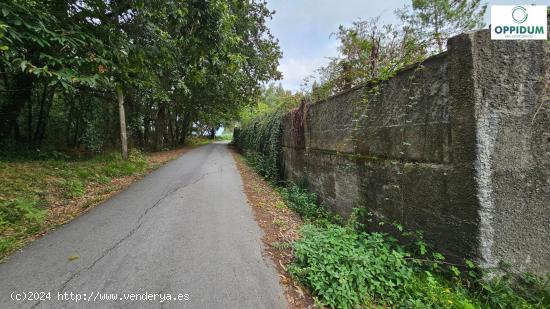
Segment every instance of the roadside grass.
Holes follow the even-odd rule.
[[[201,136],[192,136],[188,137],[186,141],[186,145],[193,146],[198,146],[212,143],[216,141],[230,141],[234,138],[232,134],[223,134],[218,136],[217,136],[213,139],[207,137]]]
[[[72,160],[67,156],[56,155],[36,157],[5,157],[0,160],[0,261],[26,243],[59,225],[67,222],[88,209],[106,199],[114,193],[163,163],[181,154],[181,150],[162,153],[144,154],[136,150],[131,150],[129,156],[129,160],[123,160],[120,154],[115,152],[96,156],[90,158]]]
[[[389,234],[375,231],[368,232],[363,223],[374,221],[372,214],[356,209],[348,221],[330,214],[323,205],[318,205],[316,195],[292,183],[282,185],[268,178],[271,184],[281,195],[285,206],[302,216],[304,223],[299,230],[300,238],[291,243],[293,258],[286,270],[313,294],[319,307],[344,308],[550,308],[550,277],[542,278],[528,274],[508,275],[495,279],[489,279],[472,261],[466,260],[460,265],[451,263],[422,239],[422,232],[405,231],[399,223],[390,224],[401,237],[410,239],[405,245]],[[272,175],[267,164],[257,155],[246,153],[246,163],[261,175]],[[271,246],[282,247],[282,243],[274,242]],[[374,222],[380,225],[388,224],[383,222]],[[278,203],[275,208],[283,209]]]
[[[198,136],[191,136],[186,139],[186,145],[193,146],[199,146],[209,144],[213,142],[214,140],[211,139],[206,137]]]
[[[220,141],[229,141],[233,140],[233,134],[229,133],[225,133],[227,134],[223,134],[215,137],[215,140]]]

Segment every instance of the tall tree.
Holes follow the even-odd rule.
[[[412,0],[412,11],[407,7],[396,12],[405,24],[415,31],[419,37],[421,37],[430,48],[435,48],[439,52],[443,51],[446,40],[450,37],[459,33],[483,27],[484,25],[483,19],[487,6],[486,4],[481,4],[481,0]]]
[[[319,78],[319,83],[312,84],[311,93],[313,99],[318,100],[364,82],[371,80],[387,78],[404,66],[422,60],[426,55],[426,50],[420,43],[409,27],[400,27],[389,24],[381,24],[378,18],[357,21],[348,27],[340,26],[338,31],[334,34],[340,41],[339,50],[340,56],[332,59],[328,65],[318,70]]]
[[[0,87],[2,92],[8,95],[0,97],[0,139],[19,142],[21,137],[18,121],[22,110],[27,106],[31,115],[34,100],[38,110],[37,119],[28,119],[27,145],[40,146],[43,138],[56,91],[73,92],[78,84],[91,86],[96,84],[101,78],[97,71],[97,66],[106,62],[103,58],[94,56],[103,45],[101,41],[88,34],[86,30],[77,23],[69,22],[66,8],[61,1],[45,1],[41,3],[30,0],[21,1],[7,0],[0,4],[0,39],[1,51],[0,64],[3,83]],[[34,133],[30,133],[34,124]]]
[[[0,112],[0,144],[15,140],[40,148],[43,138],[47,147],[63,147],[62,140],[72,147],[85,147],[96,152],[119,143],[126,157],[124,132],[126,126],[128,144],[157,149],[181,144],[194,126],[207,123],[213,127],[236,118],[241,106],[252,104],[260,93],[261,84],[280,77],[277,67],[281,54],[277,42],[269,32],[265,22],[272,14],[263,0],[188,0],[184,1],[176,0],[7,0],[0,3],[0,51],[1,55]],[[63,127],[63,138],[59,138],[59,127]]]

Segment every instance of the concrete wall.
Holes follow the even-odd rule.
[[[330,209],[346,217],[354,207],[364,207],[386,222],[400,222],[408,229],[425,231],[425,238],[454,261],[472,257],[486,268],[497,268],[502,263],[511,264],[514,271],[548,272],[550,265],[550,45],[543,41],[491,41],[488,30],[454,37],[448,41],[448,51],[402,71],[393,78],[378,85],[363,85],[332,97],[303,107],[303,119],[296,119],[297,112],[286,115],[283,120],[283,167],[285,178],[307,184]]]

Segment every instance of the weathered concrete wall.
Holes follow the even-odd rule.
[[[473,71],[468,82],[469,94],[473,99],[470,110],[473,115],[473,122],[464,124],[476,133],[475,155],[474,162],[479,221],[479,258],[486,267],[496,267],[501,262],[512,263],[519,270],[550,272],[550,44],[546,42],[520,41],[499,42],[490,40],[488,32],[479,32],[469,36],[457,37],[451,44],[451,48],[460,50],[465,40],[469,42],[471,49],[469,62]]]
[[[502,263],[512,264],[515,271],[549,272],[550,266],[550,45],[543,41],[491,41],[488,30],[458,36],[449,40],[448,51],[400,72],[393,78],[376,85],[365,85],[303,107],[303,120],[295,118],[301,113],[287,114],[283,120],[283,167],[285,178],[307,184],[327,206],[345,217],[356,207],[365,207],[386,222],[400,222],[408,229],[425,231],[425,237],[452,259],[474,258],[487,268],[497,267]]]

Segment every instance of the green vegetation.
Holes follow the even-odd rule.
[[[234,123],[241,108],[255,103],[263,83],[280,77],[277,67],[281,53],[278,45],[266,25],[266,20],[272,16],[264,1],[217,0],[207,1],[154,1],[146,0],[124,1],[84,0],[80,1],[36,0],[8,0],[0,2],[0,148],[20,151],[76,149],[102,152],[127,143],[122,137],[127,129],[128,144],[143,149],[159,150],[184,145],[188,136],[212,133],[220,126]]]
[[[268,179],[273,180],[280,179],[281,161],[282,150],[281,141],[281,132],[282,112],[279,110],[274,113],[262,115],[250,121],[245,128],[239,129],[235,129],[234,138],[234,143],[241,149],[247,149],[247,159],[256,169],[261,175]]]
[[[340,55],[331,59],[327,65],[318,69],[316,73],[306,79],[306,85],[309,89],[307,95],[311,97],[314,102],[363,83],[371,81],[384,80],[392,76],[398,71],[409,65],[423,60],[433,54],[444,51],[447,39],[454,35],[483,27],[483,16],[486,10],[486,5],[482,5],[481,0],[412,0],[410,5],[394,11],[401,24],[384,24],[380,22],[380,18],[362,19],[354,22],[349,26],[342,26],[333,34],[340,40],[339,49]]]
[[[285,201],[287,206],[294,211],[299,214],[302,218],[308,222],[319,222],[322,220],[328,220],[329,217],[327,211],[323,207],[319,207],[316,194],[311,192],[296,185],[288,185],[280,188],[279,192]]]
[[[447,39],[454,35],[471,30],[482,28],[484,26],[483,17],[486,11],[487,4],[482,4],[481,0],[462,0],[458,1],[444,0],[412,0],[412,10],[408,7],[396,11],[396,13],[406,25],[420,40],[427,48],[439,52],[443,51]]]
[[[112,178],[145,173],[149,165],[144,155],[138,151],[131,151],[128,160],[123,160],[120,153],[111,153],[86,159],[74,160],[62,158],[58,155],[42,156],[32,161],[27,157],[20,157],[4,158],[0,163],[0,177],[2,181],[0,188],[0,259],[20,246],[29,238],[51,225],[55,225],[58,218],[50,218],[52,222],[46,222],[52,207],[69,202],[84,195],[88,186],[95,183],[109,185]],[[116,188],[107,185],[105,193]],[[81,207],[88,207],[87,203]]]
[[[527,274],[515,276],[509,275],[491,280],[482,278],[484,274],[468,259],[461,265],[449,263],[441,253],[431,250],[420,232],[407,232],[398,224],[392,224],[396,234],[409,241],[401,243],[389,234],[375,231],[368,232],[364,223],[372,224],[372,217],[357,209],[347,221],[328,213],[323,205],[319,205],[315,194],[294,184],[279,185],[272,173],[265,173],[272,165],[255,152],[250,152],[245,157],[247,164],[274,184],[289,208],[300,214],[306,223],[301,227],[301,238],[293,244],[294,260],[288,270],[297,280],[310,289],[319,304],[334,308],[394,307],[399,308],[550,308],[550,278],[543,279]]]
[[[231,133],[225,133],[221,135],[215,137],[215,140],[220,141],[229,141],[233,140],[233,134]]]
[[[501,279],[484,281],[477,275],[481,272],[468,260],[464,272],[457,266],[447,264],[443,256],[436,252],[427,252],[420,254],[398,243],[395,238],[383,233],[362,231],[352,227],[335,224],[326,224],[322,225],[306,224],[301,231],[302,238],[293,245],[295,258],[289,270],[297,279],[312,290],[322,304],[335,308],[356,308],[373,305],[395,307],[420,308],[550,308],[550,281],[526,275],[519,278],[506,277]],[[424,243],[416,242],[422,247],[426,247]]]
[[[281,78],[277,68],[281,53],[277,42],[266,26],[266,20],[272,16],[264,1],[254,0],[171,1],[37,0],[8,0],[0,2],[0,177],[0,258],[30,238],[78,213],[78,209],[94,203],[95,199],[75,207],[74,201],[86,199],[90,186],[101,191],[97,195],[113,191],[118,185],[110,179],[128,175],[138,175],[151,167],[139,151],[127,152],[128,147],[156,151],[187,145],[199,145],[211,142],[217,129],[222,126],[231,129],[243,107],[252,105],[260,95],[263,83]],[[111,152],[118,147],[122,148],[122,155]],[[228,134],[216,139],[231,139]]]
[[[190,146],[197,146],[204,145],[208,144],[212,142],[212,139],[204,137],[198,136],[191,136],[187,138],[186,144]]]
[[[244,152],[247,163],[276,187],[288,207],[301,215],[306,223],[301,230],[301,238],[293,244],[294,262],[287,270],[313,293],[320,304],[335,308],[362,308],[379,307],[414,308],[550,308],[550,278],[540,278],[527,274],[509,274],[491,279],[491,275],[482,271],[470,259],[457,264],[451,262],[425,242],[421,232],[403,231],[403,227],[396,223],[372,222],[372,217],[357,210],[347,222],[329,213],[318,201],[316,195],[299,186],[284,183],[280,174],[282,170],[282,133],[281,126],[283,117],[291,117],[293,142],[300,144],[300,127],[303,128],[303,117],[298,104],[305,98],[316,101],[364,82],[384,80],[392,76],[400,69],[443,50],[445,39],[456,33],[481,27],[485,7],[478,1],[439,1],[412,1],[412,5],[396,12],[403,22],[403,26],[379,25],[378,19],[354,22],[349,28],[341,27],[336,34],[340,41],[340,55],[319,71],[319,78],[314,80],[308,93],[293,95],[272,85],[265,89],[256,106],[242,108],[241,113],[241,126],[235,131],[234,142]],[[394,233],[379,232],[375,224],[390,226]]]
[[[35,233],[39,230],[47,215],[47,211],[36,207],[36,201],[34,200],[14,199],[0,202],[0,258],[6,253],[11,251],[19,245],[18,239],[20,235],[27,235]],[[7,237],[3,235],[7,233]]]
[[[393,245],[383,233],[358,233],[351,229],[337,225],[332,224],[320,227],[307,223],[301,230],[302,239],[294,244],[294,262],[288,271],[310,288],[322,303],[334,308],[357,308],[365,304],[396,305],[404,301],[403,288],[413,275],[413,270],[408,266],[406,261],[407,253],[397,246]]]

